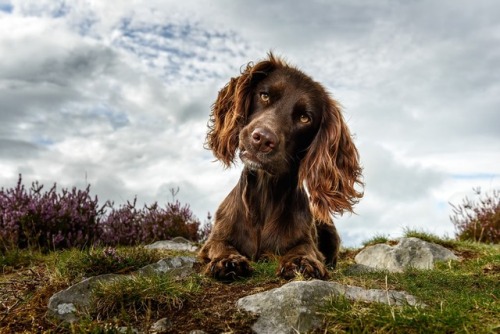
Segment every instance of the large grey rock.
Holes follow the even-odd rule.
[[[343,296],[348,299],[383,303],[393,305],[422,305],[413,296],[406,293],[392,290],[368,289],[331,282],[313,280],[292,282],[278,288],[239,299],[237,303],[237,308],[260,315],[252,328],[257,333],[274,333],[279,334],[305,332],[321,326],[321,318],[317,313],[318,307],[325,304],[327,297],[338,296]]]
[[[180,278],[187,276],[194,272],[194,265],[197,260],[193,257],[178,257],[163,259],[154,264],[148,265],[140,269],[136,273],[129,275],[107,274],[88,278],[66,289],[55,294],[49,299],[48,308],[48,315],[64,321],[72,322],[78,319],[79,312],[84,311],[89,307],[93,289],[97,284],[114,280],[124,279],[136,274],[146,275],[157,274],[167,274]]]
[[[357,254],[355,258],[356,263],[370,268],[387,270],[391,272],[402,272],[408,267],[413,267],[419,269],[433,269],[435,261],[441,261],[458,260],[457,256],[443,246],[427,242],[417,238],[402,238],[396,246],[390,246],[386,244],[378,244],[367,247]]]
[[[175,250],[180,251],[186,251],[195,252],[198,248],[192,243],[188,240],[182,237],[177,237],[171,240],[167,240],[157,241],[149,245],[144,246],[145,248],[150,249]]]
[[[86,309],[90,305],[91,292],[96,285],[101,282],[115,280],[124,277],[123,275],[107,274],[88,278],[70,287],[55,294],[49,299],[48,306],[48,314],[65,321],[71,322],[78,319],[78,312]]]

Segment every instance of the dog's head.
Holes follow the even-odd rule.
[[[358,153],[344,120],[337,102],[332,99],[321,85],[299,70],[287,64],[282,60],[269,53],[269,58],[256,64],[249,64],[240,76],[232,79],[220,92],[212,110],[206,144],[227,167],[234,161],[237,150],[241,159],[249,169],[264,171],[269,174],[279,176],[288,173],[297,173],[300,185],[306,184],[309,192],[312,212],[316,219],[325,222],[331,222],[330,213],[337,212],[352,211],[352,207],[362,195],[355,187],[355,183],[362,184]]]

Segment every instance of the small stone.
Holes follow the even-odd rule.
[[[198,248],[193,244],[186,239],[179,237],[170,240],[157,241],[151,244],[144,246],[147,250],[148,249],[173,250],[195,252]]]
[[[345,269],[345,274],[348,275],[354,275],[367,273],[372,272],[377,270],[373,268],[365,265],[355,263],[349,266]]]
[[[129,327],[122,326],[117,328],[118,333],[129,334],[137,334],[141,333],[138,329]]]
[[[142,274],[167,273],[167,272],[174,276],[181,278],[188,276],[194,272],[194,264],[196,263],[196,259],[194,257],[182,256],[170,258],[163,259],[154,264],[148,265],[138,270],[137,273]]]
[[[183,243],[190,244],[191,242],[187,239],[183,237],[179,236],[177,237],[175,237],[172,239],[170,241],[178,243]]]
[[[162,318],[153,324],[150,329],[150,333],[158,333],[158,334],[162,333],[166,333],[171,327],[171,322],[166,318]]]

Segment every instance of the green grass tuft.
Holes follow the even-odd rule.
[[[278,266],[278,259],[268,259],[270,260],[251,263],[255,271],[252,276],[245,280],[245,283],[250,283],[257,284],[263,282],[275,280],[277,279],[276,273]]]
[[[336,281],[371,288],[386,289],[386,288],[409,292],[428,307],[395,307],[374,303],[352,302],[343,298],[331,298],[321,312],[325,315],[324,330],[329,333],[345,332],[360,333],[495,333],[500,330],[500,323],[498,316],[500,309],[500,248],[469,243],[459,242],[455,246],[470,255],[468,259],[437,264],[433,270],[425,270],[409,269],[402,273],[376,272],[349,274],[342,270],[338,271]]]
[[[407,238],[412,238],[410,237],[418,238],[425,241],[438,244],[450,248],[455,248],[459,242],[453,239],[440,237],[431,233],[426,232],[422,230],[411,229],[406,227],[403,231],[403,236]]]
[[[106,247],[95,247],[85,250],[72,249],[54,253],[55,259],[55,265],[61,276],[67,277],[70,281],[74,280],[78,280],[84,277],[95,276],[110,273],[118,273],[122,274],[134,271],[144,266],[158,261],[168,256],[166,252],[144,249],[146,248],[138,246],[136,247],[120,247],[116,248]]]
[[[325,316],[325,332],[330,333],[348,332],[353,333],[452,333],[460,332],[467,333],[493,333],[498,329],[498,325],[491,316],[487,320],[494,322],[484,323],[474,318],[476,314],[468,313],[450,306],[441,304],[436,307],[426,308],[406,306],[398,307],[375,303],[369,304],[361,302],[352,302],[343,298],[332,298],[322,312]]]
[[[41,261],[45,257],[39,252],[34,250],[22,249],[17,249],[13,250],[9,250],[5,252],[0,254],[0,272],[8,272],[12,270],[30,266],[34,263]]]
[[[111,318],[119,316],[121,320],[136,320],[135,315],[141,315],[145,314],[150,318],[158,317],[161,310],[177,308],[181,308],[185,298],[199,290],[200,286],[198,280],[194,278],[183,281],[174,280],[170,275],[164,274],[154,274],[152,275],[133,275],[98,284],[94,290],[89,313],[94,319]]]
[[[382,234],[376,234],[376,235],[369,239],[361,243],[365,248],[366,246],[378,244],[383,243],[387,243],[389,240],[389,236]]]

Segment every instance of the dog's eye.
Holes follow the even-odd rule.
[[[301,114],[299,118],[299,122],[303,124],[306,124],[311,122],[311,118],[306,114]]]
[[[268,103],[270,101],[270,97],[268,93],[266,93],[262,92],[261,94],[260,92],[260,97],[263,102]]]

